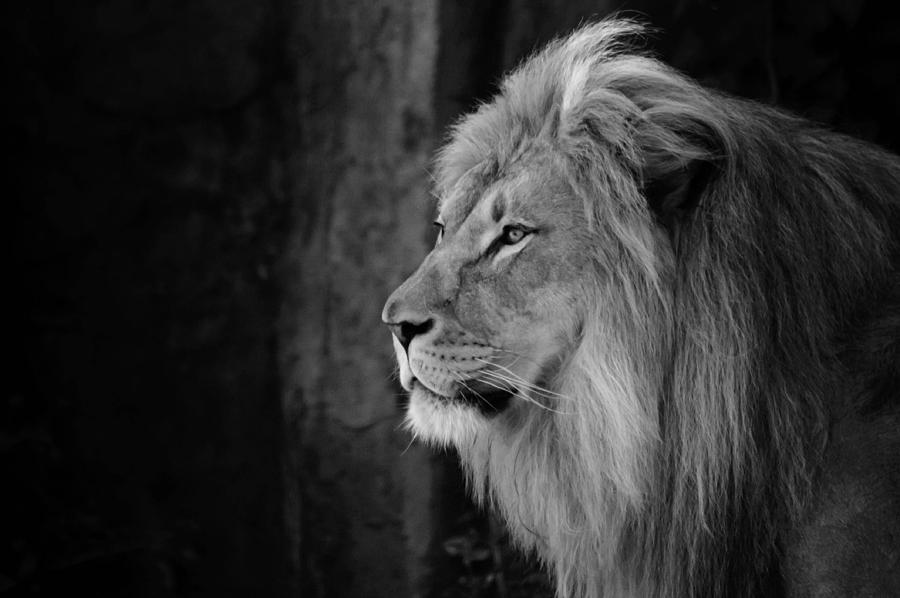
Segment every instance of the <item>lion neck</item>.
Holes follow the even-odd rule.
[[[662,346],[645,347],[627,346],[619,340],[638,337],[632,333],[608,334],[613,324],[595,326],[561,371],[552,390],[565,397],[554,403],[555,413],[520,403],[503,416],[490,434],[481,434],[459,450],[475,498],[500,510],[518,544],[536,555],[553,571],[559,596],[652,595],[652,581],[640,571],[645,567],[634,558],[635,530],[654,486],[659,441],[657,400],[662,389],[662,372],[649,372],[647,363],[661,363]],[[666,339],[666,334],[657,334],[656,339]]]

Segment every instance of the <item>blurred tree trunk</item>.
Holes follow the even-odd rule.
[[[289,242],[280,274],[286,291],[282,309],[279,343],[287,440],[286,502],[295,586],[305,596],[414,596],[427,594],[429,552],[434,545],[436,469],[430,451],[411,442],[401,429],[400,386],[390,377],[393,361],[389,333],[380,321],[381,306],[389,293],[427,252],[431,211],[427,166],[434,148],[433,85],[437,46],[436,0],[358,2],[326,0],[310,0],[300,4],[295,40],[299,83],[299,153],[288,160],[298,187],[290,192],[296,202],[289,224]]]

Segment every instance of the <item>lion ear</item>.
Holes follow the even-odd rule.
[[[719,171],[725,154],[722,138],[712,126],[697,114],[664,110],[657,108],[646,111],[636,126],[635,140],[640,158],[641,189],[650,207],[664,224],[674,224],[696,207],[706,187]]]

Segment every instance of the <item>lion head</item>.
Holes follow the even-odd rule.
[[[635,23],[619,20],[594,24],[552,44],[507,77],[497,97],[457,124],[437,163],[437,241],[420,268],[388,298],[382,317],[391,327],[403,387],[409,392],[408,426],[419,439],[458,449],[475,496],[498,507],[522,547],[536,551],[554,572],[559,595],[739,595],[765,590],[777,575],[774,561],[780,530],[801,511],[822,446],[826,415],[823,399],[834,376],[833,338],[850,296],[886,272],[887,233],[871,214],[881,200],[850,202],[849,196],[886,197],[885,181],[861,180],[853,164],[876,164],[896,177],[896,164],[877,150],[824,132],[780,112],[710,92],[652,58],[628,51],[624,39],[641,31]],[[799,215],[801,198],[816,198],[814,224]],[[830,146],[837,140],[848,150],[838,157]]]
[[[591,350],[598,327],[609,326],[602,342],[607,349],[629,350],[639,328],[655,340],[640,349],[653,359],[666,343],[666,304],[661,277],[666,276],[665,240],[633,179],[619,163],[602,164],[608,158],[580,139],[583,130],[566,130],[574,96],[545,107],[550,115],[527,103],[547,100],[517,93],[541,74],[525,69],[506,82],[507,93],[458,126],[454,140],[439,159],[440,204],[435,225],[438,231],[435,247],[416,273],[397,289],[385,306],[383,317],[393,328],[402,386],[411,393],[409,412],[411,429],[425,439],[442,444],[465,445],[482,431],[501,429],[534,409],[550,414],[573,411],[563,387],[581,365],[596,369],[598,355],[585,356],[589,364],[579,363],[578,348]],[[588,199],[597,192],[620,197],[618,202],[598,202]],[[585,168],[606,170],[605,180],[595,180]],[[569,152],[578,152],[581,163],[572,161]],[[622,365],[609,355],[611,369]],[[631,187],[624,195],[614,185]],[[628,127],[625,114],[618,127]],[[634,397],[636,405],[648,402]]]
[[[563,366],[581,335],[580,329],[600,281],[591,255],[583,250],[590,236],[582,208],[577,205],[562,169],[563,165],[553,158],[550,147],[536,146],[528,148],[513,172],[495,178],[494,165],[476,164],[454,185],[441,205],[436,225],[439,229],[436,245],[419,270],[398,289],[385,309],[385,319],[394,323],[394,341],[400,364],[400,382],[411,394],[409,413],[412,429],[424,438],[444,444],[465,444],[482,430],[486,433],[526,405],[552,410],[567,408],[549,388],[555,387]]]

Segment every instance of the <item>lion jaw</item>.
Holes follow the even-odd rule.
[[[393,344],[399,368],[400,383],[409,394],[409,406],[407,412],[407,427],[420,439],[442,446],[470,443],[473,435],[496,423],[496,417],[510,409],[521,408],[526,402],[539,405],[553,396],[548,390],[536,395],[534,380],[539,377],[540,369],[534,360],[517,359],[509,352],[480,341],[473,335],[461,330],[449,331],[438,324],[432,332],[415,337],[406,346],[394,335]]]

